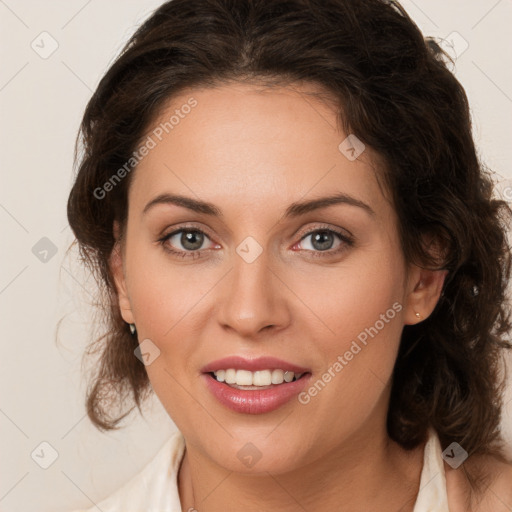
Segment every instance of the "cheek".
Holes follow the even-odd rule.
[[[194,271],[190,265],[182,266],[168,259],[163,249],[152,246],[146,247],[142,244],[132,246],[132,251],[127,260],[128,290],[130,295],[132,308],[137,325],[138,332],[149,338],[157,340],[164,340],[172,337],[175,329],[180,327],[182,321],[188,322],[188,313],[194,311],[194,307],[198,302],[208,291],[210,287],[205,279],[209,274],[201,270]]]
[[[399,345],[402,330],[403,292],[404,275],[399,256],[388,255],[383,251],[368,253],[347,270],[334,273],[327,279],[317,279],[314,287],[305,285],[299,294],[304,295],[309,287],[308,304],[318,312],[323,324],[321,332],[326,334],[315,337],[315,350],[321,353],[321,363],[317,369],[316,378],[303,398],[303,403],[307,402],[318,417],[331,416],[331,420],[341,429],[348,428],[346,416],[342,414],[333,415],[332,411],[351,411],[353,424],[361,424],[377,404],[391,377]]]
[[[309,315],[308,310],[304,309],[310,319],[310,326],[317,323],[319,335],[316,344],[331,358],[350,346],[351,341],[359,338],[363,343],[369,330],[375,335],[375,326],[383,345],[388,337],[395,345],[402,328],[400,312],[404,298],[403,293],[404,274],[399,255],[394,256],[385,246],[382,250],[370,251],[360,254],[336,268],[318,271],[299,280],[290,273],[287,282],[292,282],[294,291],[300,297],[305,298],[304,303],[313,314]]]
[[[157,357],[146,368],[151,385],[160,401],[178,427],[184,431],[190,430],[182,422],[201,410],[191,396],[189,391],[190,371],[197,372],[197,368],[193,368],[194,355],[198,348],[194,341],[194,332],[200,335],[201,323],[198,314],[201,310],[201,300],[213,285],[206,282],[205,272],[192,272],[192,266],[187,266],[187,272],[180,266],[166,260],[164,255],[155,256],[155,250],[149,251],[142,248],[134,249],[127,263],[127,273],[130,277],[128,286],[139,342],[148,339],[156,346]],[[201,421],[200,414],[194,421]]]

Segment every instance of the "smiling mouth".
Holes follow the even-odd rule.
[[[296,373],[292,371],[287,371],[280,369],[270,369],[253,371],[229,368],[227,369],[222,369],[212,372],[208,372],[209,376],[217,381],[235,389],[244,390],[263,390],[278,387],[298,380],[309,372]]]
[[[260,358],[255,360],[233,357],[211,363],[203,369],[202,374],[203,380],[212,395],[224,406],[239,414],[262,414],[274,411],[291,402],[307,385],[312,375],[310,370],[291,363],[273,358]]]

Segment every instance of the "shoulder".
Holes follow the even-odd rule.
[[[446,474],[447,492],[450,512],[464,512],[470,509],[474,512],[510,512],[512,508],[512,463],[502,461],[496,457],[485,455],[474,455],[456,470],[446,466]],[[474,491],[470,483],[470,476],[476,478],[482,486],[479,490]]]
[[[102,512],[139,511],[153,512],[167,510],[180,510],[179,492],[177,485],[177,476],[185,448],[185,443],[181,432],[177,431],[165,442],[149,462],[121,487],[94,506],[85,510],[76,510],[72,512],[96,512],[100,509]]]

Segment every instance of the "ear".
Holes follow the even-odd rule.
[[[115,283],[120,311],[123,320],[128,323],[135,323],[132,312],[131,304],[127,290],[125,274],[123,262],[123,257],[122,244],[120,238],[120,227],[118,222],[114,221],[113,231],[116,241],[111,253],[109,260],[109,266]]]
[[[409,271],[408,288],[404,317],[404,324],[409,325],[418,323],[430,316],[436,305],[440,297],[445,279],[448,272],[447,270],[427,270],[412,264]]]

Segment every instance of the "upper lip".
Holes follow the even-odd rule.
[[[214,372],[223,369],[239,369],[251,371],[256,371],[270,369],[280,369],[286,371],[292,371],[295,373],[305,373],[310,370],[297,365],[280,359],[268,356],[249,359],[239,356],[231,356],[225,358],[219,359],[209,363],[200,370],[204,373]]]

